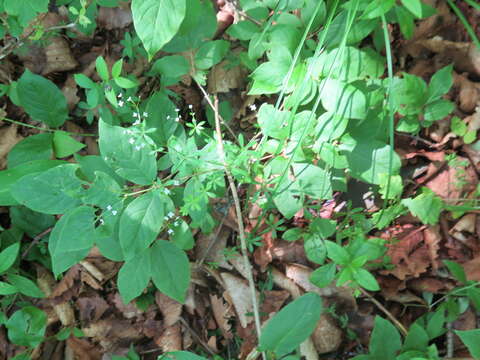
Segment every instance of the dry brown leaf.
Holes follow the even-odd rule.
[[[177,351],[182,350],[182,339],[181,328],[179,323],[171,326],[165,329],[162,334],[155,338],[155,343],[161,348],[163,352]]]
[[[126,319],[130,319],[141,316],[144,312],[141,310],[131,302],[128,304],[124,304],[119,294],[120,293],[115,293],[115,294],[111,300],[111,301],[114,305]]]
[[[70,74],[64,84],[62,88],[62,92],[66,99],[68,108],[69,110],[73,110],[80,100],[79,96],[77,94],[78,88],[73,76],[73,75]]]
[[[223,225],[219,232],[217,227],[211,234],[207,234],[199,233],[196,239],[195,248],[196,259],[200,260],[204,259],[205,262],[213,262],[219,266],[229,270],[233,268],[227,261],[225,257],[225,250],[228,238],[231,234],[231,230]]]
[[[264,300],[262,304],[260,309],[261,313],[265,314],[264,317],[267,318],[272,314],[278,312],[281,308],[287,299],[291,296],[289,292],[285,290],[274,290],[270,291],[264,291]]]
[[[464,232],[464,231],[472,234],[475,233],[476,220],[477,216],[475,213],[470,213],[472,214],[467,214],[460,218],[450,231],[451,234],[454,234],[456,232]]]
[[[182,304],[158,291],[157,291],[155,295],[155,301],[163,316],[166,327],[170,327],[178,321],[182,312],[183,306]]]
[[[232,339],[233,335],[231,331],[231,326],[228,322],[232,315],[231,311],[229,306],[223,302],[223,300],[215,295],[210,295],[210,301],[212,308],[213,313],[215,320],[223,335],[227,339]]]
[[[131,11],[128,6],[121,5],[112,8],[100,7],[96,20],[99,27],[107,30],[120,29],[124,28],[128,26],[132,23],[132,15]]]
[[[439,248],[440,248],[439,243],[442,239],[440,232],[440,227],[437,225],[428,227],[424,231],[424,239],[426,246],[427,244],[428,252],[433,271],[438,271],[438,265],[437,261]]]
[[[208,75],[208,86],[207,88],[209,93],[226,93],[234,89],[242,89],[245,87],[245,83],[247,74],[244,67],[240,66],[228,67],[229,61],[225,60],[214,66]],[[234,53],[238,52],[237,50],[233,50]]]
[[[14,146],[16,144],[24,138],[17,134],[17,125],[13,124],[12,125],[0,128],[0,170],[6,168],[7,164],[7,155]]]
[[[226,299],[227,301],[231,300],[235,309],[240,322],[242,327],[246,327],[249,323],[253,321],[253,317],[246,315],[252,312],[253,306],[249,287],[247,283],[242,279],[228,273],[221,273],[221,277],[225,285],[226,291],[229,295]]]
[[[463,112],[468,113],[472,113],[475,109],[480,100],[480,85],[469,80],[468,77],[461,74],[454,73],[454,85],[458,90],[458,97],[459,107]]]
[[[93,321],[94,322],[98,321],[107,310],[108,310],[109,306],[105,300],[97,295],[90,297],[84,297],[77,299],[76,304],[79,311],[80,317],[80,321],[85,322],[89,322]]]
[[[480,256],[478,256],[463,264],[463,267],[467,276],[467,279],[473,281],[480,281]]]
[[[92,344],[86,339],[81,339],[74,337],[70,337],[66,343],[66,347],[70,349],[76,357],[77,359],[88,360],[98,360],[102,359],[102,353],[103,353],[99,347]]]
[[[330,352],[337,350],[341,343],[343,335],[341,330],[338,326],[336,322],[331,315],[327,314],[322,314],[314,331],[312,335],[312,338],[318,353],[322,354]]]
[[[54,302],[58,304],[63,302],[68,301],[79,292],[80,282],[80,265],[75,265],[70,268],[53,290],[51,296]]]

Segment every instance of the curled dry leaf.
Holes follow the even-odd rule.
[[[75,265],[71,267],[60,281],[54,288],[51,295],[53,301],[57,304],[68,301],[74,296],[78,294],[80,286],[80,265]]]
[[[130,319],[141,316],[143,312],[136,306],[131,302],[130,303],[125,305],[122,300],[119,294],[120,293],[115,293],[111,299],[111,301],[117,309],[122,314],[124,318],[129,319]]]
[[[319,354],[323,354],[337,350],[341,343],[343,335],[341,330],[338,326],[336,322],[330,314],[322,314],[314,331],[312,335],[312,339]]]
[[[23,137],[17,134],[17,126],[13,124],[13,125],[8,126],[0,128],[0,170],[6,168],[7,164],[7,160],[6,157],[10,150],[12,149],[14,145],[23,139]]]
[[[463,266],[464,269],[468,280],[476,281],[480,281],[480,256],[476,256],[476,257],[469,261],[464,263]]]
[[[240,322],[241,326],[245,328],[249,323],[253,321],[253,317],[246,315],[252,312],[253,306],[249,287],[246,281],[229,273],[221,273],[221,277],[225,285],[226,291],[228,295],[225,299],[230,302],[234,307]]]
[[[108,310],[109,306],[105,300],[97,295],[90,297],[84,297],[77,299],[76,304],[79,311],[80,317],[80,321],[90,323],[88,322],[94,321],[94,322],[98,321],[107,310]]]
[[[231,326],[228,322],[232,315],[230,306],[224,303],[222,299],[217,297],[216,295],[210,295],[210,301],[212,308],[213,313],[215,320],[223,335],[227,339],[232,339],[233,335],[231,331]]]
[[[170,327],[178,321],[182,312],[183,306],[182,304],[158,291],[155,294],[155,301],[163,316],[166,327]]]
[[[454,73],[454,85],[458,90],[458,97],[459,107],[463,112],[468,113],[472,113],[480,100],[480,84],[470,81],[467,76],[465,76],[462,74],[458,74]]]
[[[171,326],[165,329],[162,334],[161,334],[155,338],[155,343],[161,348],[163,352],[177,351],[182,350],[182,339],[181,328],[179,323]]]

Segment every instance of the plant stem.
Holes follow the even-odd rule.
[[[28,124],[15,120],[3,117],[0,120],[19,125],[20,126],[36,129],[40,131],[53,132],[58,131],[54,129],[45,128],[42,128],[34,125]],[[87,133],[75,133],[62,130],[63,131],[73,136],[88,136],[90,137],[97,136],[99,135]]]
[[[220,124],[220,118],[218,110],[218,98],[216,95],[214,101],[214,108],[215,124],[217,140],[217,147],[219,155],[224,165],[225,172],[228,180],[230,189],[233,197],[239,232],[242,256],[245,267],[251,295],[251,299],[253,307],[253,312],[255,325],[258,339],[260,339],[261,331],[260,319],[255,286],[252,269],[248,256],[247,246],[245,232],[239,198],[235,184],[227,163],[224,149]],[[262,358],[266,360],[266,354],[262,351]]]

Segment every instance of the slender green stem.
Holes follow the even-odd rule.
[[[463,0],[472,7],[477,10],[480,10],[480,3],[477,3],[472,0]]]
[[[447,0],[447,2],[452,9],[453,11],[460,20],[464,26],[468,34],[479,50],[480,50],[480,41],[478,37],[476,35],[474,30],[459,8],[454,4],[452,0]],[[468,3],[473,6],[470,2]]]
[[[16,124],[20,126],[36,129],[40,131],[50,132],[54,132],[58,130],[48,128],[44,128],[29,124],[24,123],[22,122],[7,118],[3,117],[2,119],[1,117],[1,121],[5,121],[11,123]],[[63,131],[73,136],[85,136],[94,137],[98,136],[97,134],[83,133],[77,133],[65,131]]]

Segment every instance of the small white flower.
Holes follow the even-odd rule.
[[[178,108],[176,108],[175,111],[178,112],[181,110]]]
[[[133,126],[139,125],[140,124],[140,120],[138,118],[133,124]]]
[[[180,117],[176,117],[175,120],[177,122],[181,121],[180,120]]]
[[[169,217],[168,216],[164,216],[164,220],[167,221],[169,220]]]
[[[111,211],[112,210],[112,206],[110,205],[109,204],[106,208],[107,211]]]
[[[120,100],[119,102],[118,100],[118,105],[121,107],[123,107],[124,103],[124,101]]]
[[[104,225],[104,220],[102,219],[99,220],[100,224],[100,225]]]
[[[170,194],[170,190],[167,188],[165,188],[164,191],[165,194],[168,195]]]
[[[108,161],[108,157],[106,155],[104,158],[104,161]]]
[[[133,134],[133,131],[129,129],[128,130],[127,128],[126,133],[130,135],[131,134]]]
[[[173,182],[172,182],[174,186],[179,186],[179,184],[180,184],[178,180],[173,180]]]
[[[131,102],[132,100],[133,99],[129,96],[127,99],[127,101]]]
[[[166,119],[169,120],[171,118],[170,115],[167,115]]]
[[[142,116],[144,117],[148,117],[148,113],[147,112],[143,112]]]
[[[191,104],[189,104],[188,107],[190,110],[193,109],[193,105]]]
[[[134,144],[135,140],[134,138],[130,138],[129,141],[130,144]]]
[[[167,233],[168,231],[168,234],[172,235],[174,232],[172,229],[168,229]]]
[[[134,111],[133,116],[135,118],[139,117],[139,115],[136,111],[135,113]]]
[[[249,107],[251,111],[256,111],[257,109],[256,105],[255,104],[251,104]]]
[[[137,145],[136,147],[135,145],[135,150],[138,151],[143,147]]]
[[[117,98],[120,98],[118,99],[122,98],[123,94],[121,93],[120,92],[117,96]]]
[[[179,222],[177,221],[176,220],[173,224],[175,228],[176,227],[179,226]]]
[[[112,210],[112,215],[114,216],[119,212],[117,210]]]
[[[174,213],[170,211],[167,215],[168,218],[172,218],[176,215]]]

